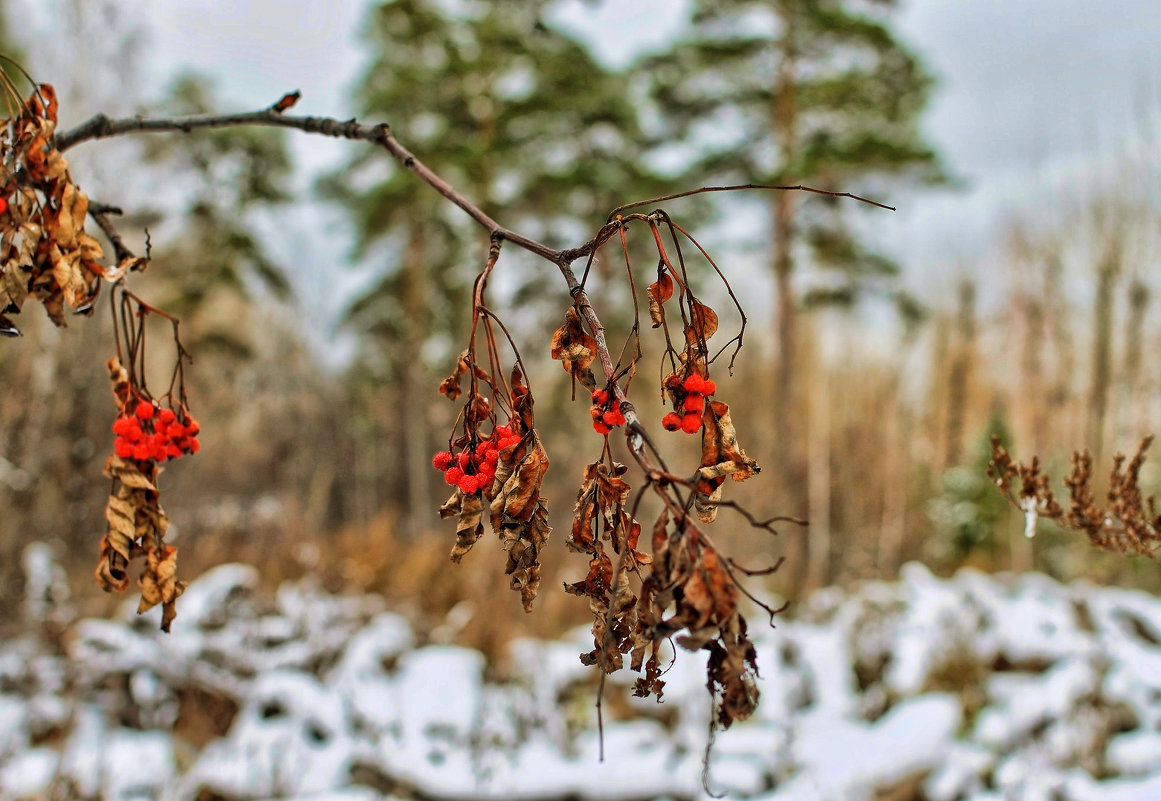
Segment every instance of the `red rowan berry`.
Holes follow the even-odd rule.
[[[143,439],[144,433],[139,422],[133,418],[128,426],[125,427],[125,432],[123,436],[129,441],[133,443],[137,443]]]
[[[134,424],[129,417],[117,417],[112,424],[112,432],[119,436],[125,436],[129,427]]]
[[[710,379],[706,379],[703,383],[702,393],[707,396],[715,394],[716,390],[716,386],[714,382]]]
[[[139,442],[134,445],[133,453],[132,455],[135,460],[145,461],[149,459],[151,454],[151,448],[146,442]]]
[[[470,475],[466,475],[461,477],[457,485],[461,492],[466,495],[472,495],[478,490],[478,480],[476,476]]]
[[[450,485],[455,486],[464,475],[463,471],[458,467],[452,466],[445,473],[445,482]]]
[[[154,405],[150,402],[145,400],[140,400],[136,408],[135,412],[135,416],[141,420],[148,420],[153,417],[155,409]]]
[[[456,456],[456,464],[462,469],[466,469],[470,460],[470,453],[466,450],[461,450]]]
[[[172,409],[165,408],[160,410],[158,417],[158,422],[167,426],[176,420],[176,416]]]
[[[490,446],[490,441],[484,440],[477,444],[474,450],[475,454],[482,457]]]
[[[0,197],[0,215],[6,212],[8,208],[8,202],[6,198]]]
[[[485,465],[494,467],[498,463],[499,457],[499,451],[493,448],[488,450],[485,455]]]
[[[661,422],[663,427],[664,428],[669,431],[676,431],[682,428],[682,417],[674,412],[670,412],[663,417]]]
[[[181,457],[184,453],[181,448],[176,445],[172,440],[165,445],[165,452],[168,459],[175,459]]]
[[[611,428],[619,425],[618,418],[620,415],[622,422],[623,418],[620,413],[613,410],[608,411],[605,411],[601,417],[602,422]]]
[[[681,427],[684,432],[692,434],[698,431],[701,427],[702,423],[701,416],[696,413],[689,413],[682,418]]]
[[[601,434],[608,434],[612,430],[611,427],[599,420],[593,422],[593,426],[596,431]]]
[[[505,425],[502,425],[495,428],[493,434],[498,440],[502,440],[511,436],[512,436],[512,432],[509,426]]]
[[[695,373],[688,376],[684,381],[682,385],[683,389],[688,392],[693,393],[703,394],[704,384],[704,379],[698,374]]]
[[[592,392],[592,400],[594,404],[601,405],[603,406],[608,400],[608,392],[603,389],[598,389]]]
[[[701,394],[690,394],[684,399],[683,406],[683,411],[687,413],[695,413],[699,414],[703,411],[705,399]]]
[[[441,471],[446,471],[451,464],[453,458],[451,453],[447,451],[442,451],[435,454],[432,461],[434,468]]]
[[[200,448],[200,443],[196,437],[191,438],[189,442],[189,451],[191,454],[195,454],[199,452]]]
[[[114,442],[114,451],[117,456],[123,459],[132,458],[135,450],[133,444],[123,437],[118,436]]]
[[[200,426],[197,420],[191,415],[185,425],[190,436],[197,436],[200,431]]]

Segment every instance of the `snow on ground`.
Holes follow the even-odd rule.
[[[160,634],[155,614],[69,621],[68,600],[46,592],[54,566],[45,549],[31,549],[25,560],[31,592],[24,613],[39,631],[0,643],[0,800],[48,797],[112,801],[289,798],[334,801],[411,798],[618,801],[706,798],[701,765],[711,711],[701,654],[681,653],[667,674],[664,703],[631,698],[631,676],[612,676],[606,690],[603,763],[595,723],[595,675],[577,659],[592,644],[585,630],[552,642],[517,640],[506,664],[489,666],[479,652],[429,641],[376,598],[327,595],[309,581],[283,585],[272,599],[260,596],[255,569],[224,564],[195,580],[183,598],[173,634]],[[880,797],[934,801],[1114,801],[1161,798],[1161,600],[1142,593],[1058,583],[1038,574],[1001,578],[967,570],[946,581],[910,564],[898,582],[821,592],[767,630],[755,625],[762,701],[753,718],[717,735],[707,780],[711,791],[759,801],[868,801]]]

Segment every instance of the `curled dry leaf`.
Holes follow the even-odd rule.
[[[551,358],[561,360],[564,370],[590,389],[596,386],[596,380],[589,367],[595,359],[598,347],[595,339],[584,330],[580,316],[575,307],[570,307],[566,313],[566,322],[554,332],[551,342]]]
[[[511,577],[512,588],[520,592],[524,610],[530,612],[540,584],[540,551],[551,533],[546,506],[540,495],[543,478],[549,466],[548,456],[534,429],[524,440],[501,450],[490,508],[493,531],[498,535],[507,554],[506,574]],[[518,462],[514,460],[518,451],[522,454]]]
[[[687,342],[691,345],[707,342],[718,329],[718,317],[712,308],[695,300],[691,299],[690,303],[691,309],[691,319],[689,324],[686,328],[686,334]]]
[[[453,373],[443,380],[439,386],[439,392],[448,397],[449,400],[454,401],[463,393],[460,385],[462,376],[467,372],[469,368],[467,351],[464,351],[459,357]]]
[[[663,304],[672,297],[674,290],[672,279],[667,272],[662,272],[657,281],[649,285],[647,289],[649,300],[649,311],[653,329],[663,325],[665,321],[665,316]]]
[[[650,557],[635,550],[641,529],[624,508],[631,487],[622,477],[627,469],[623,464],[598,462],[586,466],[582,486],[575,505],[572,531],[567,543],[569,549],[588,554],[590,558],[588,572],[582,581],[565,585],[566,592],[587,597],[593,618],[594,650],[580,656],[583,664],[600,666],[608,673],[623,667],[623,655],[633,649],[637,624],[637,596],[632,592],[630,575],[648,566]],[[605,546],[609,542],[618,562],[615,566]]]
[[[719,639],[709,644],[708,683],[709,690],[718,700],[716,723],[726,730],[735,720],[745,720],[755,711],[759,698],[759,692],[756,682],[757,674],[756,649],[747,636],[745,620],[737,614]]]
[[[184,591],[189,583],[176,580],[177,547],[165,545],[159,548],[153,547],[149,548],[146,555],[146,568],[141,578],[141,587],[142,595],[137,612],[140,614],[160,603],[163,608],[161,629],[168,632],[172,622],[176,616],[176,600]]]
[[[483,514],[483,500],[479,494],[466,495],[457,488],[452,495],[440,508],[439,513],[442,519],[456,517],[456,540],[450,555],[453,562],[459,562],[470,550],[483,534],[482,518]]]
[[[721,500],[723,484],[726,476],[742,481],[759,473],[761,468],[756,461],[747,455],[737,442],[737,436],[728,405],[717,401],[711,401],[705,405],[703,413],[702,454],[701,466],[697,472],[695,506],[699,520],[712,523],[717,513],[717,502]]]

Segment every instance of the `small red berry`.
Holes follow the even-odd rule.
[[[190,436],[197,436],[200,431],[200,426],[197,420],[191,415],[186,425],[186,428]]]
[[[144,442],[139,442],[134,445],[133,453],[132,455],[135,460],[145,461],[150,459],[152,449]]]
[[[676,431],[682,428],[682,417],[674,412],[670,412],[663,417],[661,422],[663,427],[664,428],[669,431]]]
[[[200,442],[194,437],[189,440],[189,451],[191,454],[195,454],[199,452],[200,448]]]
[[[712,380],[706,379],[703,383],[702,393],[707,396],[715,394],[716,390],[716,385]]]
[[[472,495],[478,490],[478,480],[476,476],[470,475],[466,475],[461,477],[457,485],[461,492],[466,495]]]
[[[703,411],[705,399],[701,394],[690,394],[684,399],[683,406],[683,411],[687,413],[695,413],[699,414]]]
[[[464,474],[461,468],[452,466],[445,473],[445,482],[448,484],[453,486],[457,484]]]
[[[133,458],[134,448],[133,444],[123,437],[118,436],[114,442],[114,451],[117,456],[123,459]]]
[[[499,451],[495,449],[489,449],[485,455],[485,464],[493,467],[498,463],[499,457]]]
[[[148,420],[153,417],[155,409],[154,405],[150,402],[145,400],[140,400],[136,408],[135,412],[135,416],[141,420]]]
[[[601,405],[603,406],[608,400],[608,392],[603,389],[597,389],[592,394],[592,400],[594,404]]]
[[[165,453],[168,459],[175,459],[181,457],[184,453],[181,448],[177,446],[178,445],[171,441],[165,446]]]
[[[593,426],[596,431],[601,434],[608,434],[613,429],[599,420],[598,421],[594,421]]]
[[[688,376],[683,382],[682,387],[686,392],[703,394],[704,384],[704,380],[699,374],[695,373]]]
[[[604,424],[610,427],[614,427],[618,425],[618,413],[612,410],[604,412],[601,418]]]
[[[505,425],[501,425],[494,429],[493,436],[499,440],[502,440],[511,436],[512,432],[509,426]]]
[[[164,425],[168,425],[176,420],[176,416],[172,409],[165,408],[160,411],[158,417],[158,422]]]
[[[461,450],[456,456],[456,464],[462,469],[466,469],[470,461],[471,454],[466,450]]]
[[[126,426],[125,432],[123,436],[132,443],[140,442],[144,437],[144,433],[139,422],[135,419],[130,421],[130,425]]]
[[[695,413],[689,413],[682,418],[681,427],[684,432],[691,434],[697,432],[701,427],[702,423],[701,416]]]
[[[8,202],[6,198],[0,197],[0,215],[6,212],[8,208]]]
[[[435,454],[432,461],[434,468],[441,471],[446,471],[451,464],[453,458],[451,453],[447,451],[442,451]]]

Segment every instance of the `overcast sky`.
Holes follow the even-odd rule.
[[[1134,104],[1156,112],[1161,62],[1161,3],[1137,0],[904,0],[897,22],[902,36],[921,54],[940,82],[924,126],[966,188],[957,193],[892,198],[901,211],[882,221],[887,240],[900,247],[919,287],[939,287],[940,264],[973,259],[993,242],[997,222],[1015,210],[1049,208],[1059,187],[1123,154],[1135,128]],[[222,94],[236,108],[263,108],[291,88],[303,90],[300,113],[345,117],[353,115],[348,92],[365,59],[358,33],[369,6],[362,1],[210,0],[121,2],[119,9],[140,9],[147,89],[156,93],[174,73],[188,68],[213,75]],[[622,0],[600,3],[563,0],[552,19],[590,45],[609,65],[622,66],[642,51],[662,47],[687,24],[688,0]],[[301,135],[292,139],[300,161],[311,169],[339,162],[351,145]]]

